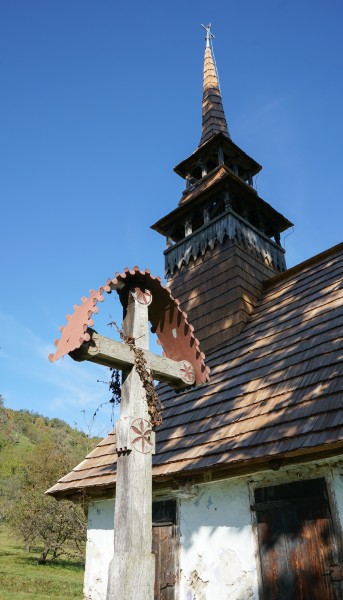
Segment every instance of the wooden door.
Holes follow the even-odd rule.
[[[173,500],[153,502],[153,510],[152,551],[155,555],[155,577],[154,600],[175,600],[175,587],[177,572],[177,537],[176,514],[176,501]]]
[[[262,488],[255,490],[255,507],[256,512],[263,593],[263,600],[343,600],[342,575],[342,565],[339,560],[337,545],[325,480],[317,479]]]

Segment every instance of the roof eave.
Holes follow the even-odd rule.
[[[187,172],[191,165],[207,151],[210,149],[211,145],[215,145],[222,138],[223,143],[231,147],[235,151],[237,158],[240,156],[245,158],[250,163],[251,167],[252,177],[262,170],[262,166],[253,159],[238,146],[226,135],[222,132],[218,132],[200,146],[187,158],[174,167],[174,172],[183,178],[187,177]]]
[[[191,477],[193,485],[211,481],[218,481],[231,478],[246,476],[256,472],[269,470],[273,471],[301,463],[308,463],[315,460],[333,458],[343,453],[343,439],[342,440],[308,448],[302,448],[286,453],[282,453],[256,458],[236,461],[231,464],[213,465],[197,469],[191,469],[177,470],[164,474],[153,475],[153,493],[164,489],[171,493],[177,494],[174,483],[182,481]],[[69,499],[75,502],[86,501],[93,501],[97,499],[113,498],[115,494],[115,479],[113,483],[104,485],[100,483],[96,485],[58,490],[58,484],[45,493],[59,500]]]
[[[163,235],[167,235],[167,230],[170,224],[174,223],[198,204],[212,194],[223,184],[224,178],[221,178],[208,188],[201,192],[193,198],[191,198],[178,206],[151,226],[152,229]],[[278,228],[280,233],[293,226],[293,223],[276,210],[267,202],[257,195],[255,190],[245,183],[241,178],[236,175],[226,167],[219,167],[226,170],[227,178],[229,178],[241,187],[241,189],[251,196],[252,201],[261,203],[261,207],[271,215],[278,224]],[[196,187],[194,190],[194,195],[196,192]]]

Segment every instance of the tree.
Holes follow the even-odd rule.
[[[4,406],[4,400],[2,395],[0,395],[0,450],[5,444],[7,440],[8,436],[8,424],[9,418]]]
[[[27,458],[24,464],[25,473],[21,486],[20,493],[12,502],[7,518],[9,525],[20,534],[28,548],[35,543],[42,545],[42,551],[38,563],[46,564],[48,557],[53,561],[63,554],[79,558],[83,556],[86,530],[86,521],[85,514],[81,506],[65,501],[58,502],[43,493],[71,468],[72,457],[66,445],[57,441],[52,443],[51,441],[37,445]]]

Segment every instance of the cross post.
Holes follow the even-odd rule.
[[[152,453],[154,449],[154,436],[152,432],[145,391],[135,366],[130,369],[124,369],[121,395],[120,418],[116,426],[117,474],[114,526],[114,554],[109,570],[107,600],[153,600],[155,562],[152,550]],[[149,346],[148,325],[148,304],[138,300],[137,292],[129,292],[126,314],[123,323],[123,334],[135,338],[138,347],[148,350]]]
[[[151,551],[152,545],[152,455],[155,451],[155,434],[152,429],[144,387],[135,366],[133,353],[127,344],[101,336],[94,332],[91,336],[91,343],[83,346],[70,354],[75,360],[88,360],[109,367],[122,368],[122,379],[120,417],[116,424],[117,475],[116,484],[114,527],[114,554],[109,567],[107,600],[154,600],[155,558]],[[149,353],[149,334],[148,307],[152,300],[152,292],[136,288],[128,292],[128,301],[124,311],[123,334],[134,339],[137,347],[144,350],[144,358],[155,379],[167,382],[176,387],[182,387],[194,383],[195,378],[193,366],[187,361],[176,361]]]

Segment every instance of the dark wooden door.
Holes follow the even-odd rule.
[[[334,528],[328,498],[325,479],[318,479],[262,488],[255,490],[255,506],[257,522],[263,593],[263,600],[343,600],[342,575],[342,566],[339,560]]]
[[[155,577],[154,600],[175,600],[175,587],[177,571],[177,538],[176,515],[176,502],[173,500],[153,502],[153,512],[152,551],[155,555]]]

